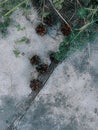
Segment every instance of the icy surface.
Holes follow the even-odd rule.
[[[16,129],[19,130],[98,130],[98,38],[93,43],[89,43],[85,45],[84,49],[81,51],[77,51],[68,57],[63,63],[58,66],[52,75],[43,89],[39,94],[30,108],[24,117],[20,122]],[[17,111],[17,104],[27,97],[31,91],[29,87],[29,83],[32,77],[37,77],[37,73],[34,66],[30,65],[29,59],[32,55],[36,54],[41,55],[42,61],[49,64],[50,62],[48,54],[52,50],[56,51],[63,36],[57,34],[57,26],[52,28],[51,32],[43,37],[38,36],[35,32],[36,22],[38,18],[36,11],[32,9],[32,17],[33,24],[30,23],[25,17],[19,9],[12,16],[13,22],[8,29],[8,36],[5,38],[0,37],[0,130],[5,130],[11,121],[13,116]],[[29,43],[16,43],[17,40],[23,37],[24,36],[30,39]],[[18,31],[16,27],[17,24],[19,24],[23,27],[25,27],[25,29]],[[21,53],[16,57],[12,51],[16,49]]]

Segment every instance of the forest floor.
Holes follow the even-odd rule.
[[[72,54],[71,54],[60,64],[56,68],[53,73],[44,87],[38,95],[27,112],[16,127],[15,130],[50,130],[98,130],[98,37],[92,42],[86,43],[81,51],[77,50]],[[63,38],[63,36],[59,29],[59,23],[58,23],[49,29],[47,34],[42,37],[36,34],[35,29],[39,20],[38,14],[34,8],[32,8],[30,17],[33,24],[28,21],[20,9],[16,10],[11,16],[12,20],[13,20],[12,24],[8,28],[8,35],[5,37],[0,36],[0,130],[6,130],[9,125],[13,119],[13,115],[15,115],[18,111],[18,107],[20,103],[27,98],[31,91],[30,85],[30,81],[33,78],[37,78],[38,74],[36,69],[36,65],[32,65],[30,62],[30,58],[34,55],[38,55],[41,58],[42,62],[49,65],[51,62],[48,54],[52,51],[57,51],[60,43]]]

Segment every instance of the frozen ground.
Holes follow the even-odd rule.
[[[84,48],[81,52],[77,50],[74,54],[70,55],[63,63],[58,66],[52,75],[42,91],[41,91],[28,111],[25,116],[20,122],[16,129],[17,130],[98,130],[98,38],[92,43],[86,44]],[[17,112],[17,104],[27,97],[31,91],[29,87],[29,83],[31,78],[37,77],[37,73],[34,66],[30,65],[29,59],[33,54],[37,54],[41,56],[43,62],[50,63],[48,53],[52,50],[56,51],[61,40],[62,40],[62,36],[57,34],[58,26],[53,27],[51,31],[43,37],[38,36],[35,32],[36,22],[38,18],[36,11],[32,9],[32,17],[33,25],[26,19],[22,12],[18,10],[11,16],[13,21],[8,30],[8,36],[5,38],[0,37],[0,130],[6,130],[7,127],[12,119],[13,115]],[[30,39],[29,43],[17,43],[16,41],[21,38],[25,36]],[[17,50],[21,53],[16,57],[12,50]],[[23,29],[18,32],[16,25],[20,24]]]

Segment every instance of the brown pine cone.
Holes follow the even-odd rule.
[[[40,24],[35,28],[37,29],[35,29],[37,34],[43,36],[45,34],[46,34],[47,29],[46,31],[46,26],[41,23],[42,24]]]
[[[41,82],[37,79],[33,79],[30,83],[30,88],[35,91],[36,90],[38,90],[41,86]]]
[[[35,65],[39,64],[41,60],[40,60],[39,56],[35,55],[30,59],[30,63],[33,65],[34,63]]]
[[[68,25],[64,23],[64,24],[61,25],[61,31],[64,36],[68,36],[69,35],[71,30],[69,26],[68,28]]]
[[[38,72],[43,74],[47,73],[48,69],[48,65],[46,64],[41,64],[37,67],[36,68]]]

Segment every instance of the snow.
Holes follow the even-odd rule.
[[[63,63],[59,65],[51,76],[47,83],[43,89],[39,94],[30,108],[23,119],[21,120],[19,125],[17,126],[17,130],[33,130],[31,129],[38,130],[49,130],[47,129],[56,130],[98,130],[98,43],[98,38],[93,43],[89,43],[90,45],[90,58],[89,55],[89,50],[86,44],[82,51],[77,51],[68,57]],[[29,88],[29,84],[31,79],[37,77],[38,73],[36,71],[35,66],[32,66],[29,61],[30,57],[36,54],[40,56],[43,62],[50,64],[49,55],[47,54],[51,51],[56,51],[59,45],[59,44],[63,37],[59,31],[58,33],[59,24],[52,27],[50,32],[43,37],[36,35],[35,28],[40,20],[37,13],[32,7],[30,17],[32,24],[26,19],[21,10],[19,9],[12,14],[11,17],[13,20],[12,24],[8,27],[8,35],[4,38],[0,37],[0,126],[0,130],[5,130],[12,119],[16,111],[17,113],[17,104],[21,102],[31,93],[31,89]],[[31,41],[28,43],[15,43],[16,40],[21,38],[25,36]],[[23,27],[25,27],[25,29],[18,31],[15,25],[19,24]],[[12,50],[18,49],[20,53],[18,57],[16,57]]]
[[[11,95],[16,98],[21,98],[24,96],[28,95],[31,91],[29,87],[29,83],[31,76],[32,71],[35,71],[35,68],[30,64],[29,59],[35,54],[39,55],[42,59],[43,62],[51,63],[48,57],[48,54],[50,50],[56,50],[58,45],[59,45],[60,39],[57,43],[58,37],[57,40],[52,39],[49,35],[45,35],[44,37],[41,37],[36,34],[35,30],[32,26],[29,21],[27,21],[25,17],[20,10],[17,10],[11,17],[13,18],[13,22],[9,28],[8,29],[8,36],[5,38],[1,38],[0,47],[0,84],[1,88],[0,95]],[[30,43],[15,43],[15,41],[22,38],[24,36],[25,36],[30,39]],[[26,29],[18,31],[17,32],[17,28],[14,26],[20,23],[21,27],[25,27]],[[16,57],[14,53],[12,51],[16,49],[19,50],[20,54],[19,53],[19,57]],[[34,14],[32,16],[35,21],[36,15],[36,11],[35,13],[33,9]],[[35,72],[36,74],[38,73],[36,72]],[[5,88],[7,89],[4,89]]]
[[[44,62],[50,64],[49,55],[48,56],[49,51],[56,51],[58,47],[61,40],[62,40],[62,35],[56,36],[56,32],[58,32],[55,30],[58,25],[57,25],[52,29],[51,33],[55,32],[53,36],[56,38],[54,39],[48,34],[42,37],[37,35],[35,31],[35,27],[36,27],[38,23],[35,21],[39,21],[37,13],[33,7],[30,11],[32,12],[29,16],[31,19],[32,23],[29,22],[23,14],[23,12],[21,10],[17,9],[11,16],[12,21],[10,26],[8,28],[8,35],[5,37],[0,36],[0,112],[0,125],[2,129],[6,128],[8,121],[6,120],[11,120],[12,115],[15,113],[17,107],[16,107],[19,102],[23,102],[21,101],[28,96],[31,92],[29,85],[32,78],[36,78],[38,74],[35,68],[35,66],[32,66],[29,59],[35,54],[39,55],[43,63]],[[16,43],[15,41],[22,38],[24,36],[28,38],[29,38],[30,42],[28,43],[22,42],[24,43]],[[17,50],[21,53],[17,56],[19,57],[16,57],[13,51],[15,50]],[[16,25],[20,25],[23,30],[22,29],[18,31]],[[9,105],[8,103],[9,101]],[[3,121],[2,119],[3,117]]]
[[[55,130],[97,130],[98,128],[98,81],[95,80],[96,77],[98,79],[97,63],[98,63],[96,57],[98,57],[98,53],[96,53],[95,48],[96,46],[96,51],[98,47],[97,40],[94,42],[90,44],[91,50],[91,57],[89,57],[87,47],[86,45],[83,50],[81,52],[77,50],[74,54],[70,55],[63,63],[58,66],[52,75],[43,89],[39,94],[25,116],[17,127],[18,130],[22,130],[23,129],[28,130],[32,130],[33,127],[34,129],[35,130],[44,130],[48,129]],[[88,60],[89,58],[90,62],[88,64]]]

